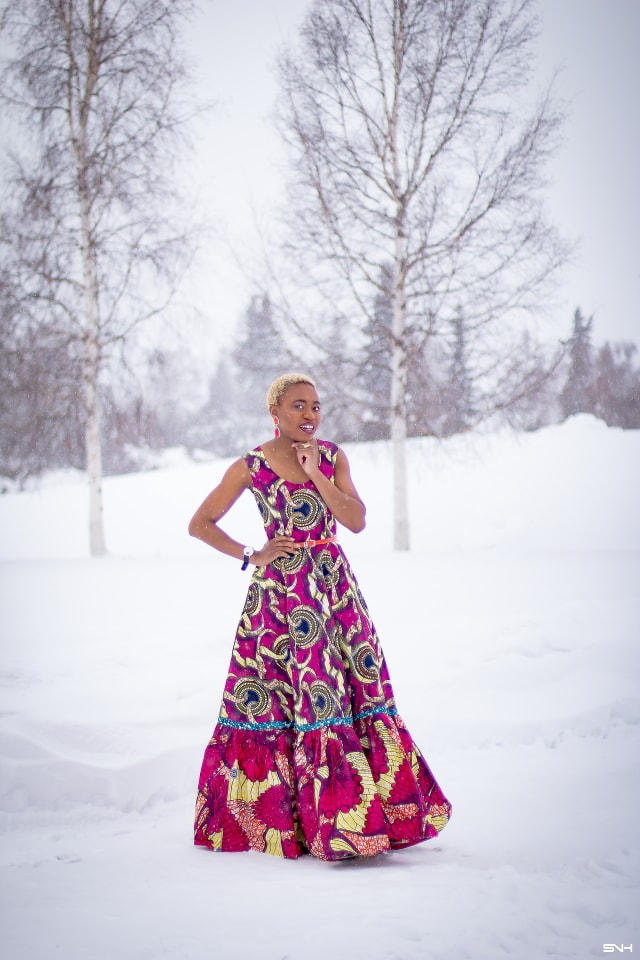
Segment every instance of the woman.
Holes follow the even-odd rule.
[[[346,454],[333,443],[315,439],[321,418],[317,389],[309,377],[295,373],[279,377],[268,390],[267,404],[275,425],[275,437],[234,462],[191,519],[189,533],[254,570],[235,640],[218,723],[204,754],[196,809],[195,844],[223,851],[257,850],[293,859],[307,852],[325,861],[370,854],[417,843],[436,835],[448,821],[451,808],[398,715],[384,658],[368,610],[336,535],[336,520],[357,534],[365,528],[365,507],[352,483]],[[268,540],[258,550],[233,540],[217,524],[246,488],[252,491],[262,516]]]

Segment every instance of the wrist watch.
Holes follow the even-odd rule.
[[[246,570],[249,562],[250,557],[256,552],[254,547],[246,546],[243,549],[243,561],[241,566],[241,570]]]

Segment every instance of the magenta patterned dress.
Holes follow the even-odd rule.
[[[392,688],[378,638],[352,570],[336,540],[303,548],[294,556],[254,570],[237,632],[218,721],[204,756],[199,782],[195,824],[195,843],[219,851],[257,850],[292,859],[308,852],[325,861],[370,854],[414,844],[436,836],[449,820],[451,808],[396,710]],[[260,446],[244,456],[252,477],[252,487],[268,537],[283,533],[297,540],[326,540],[336,535],[336,522],[310,480],[302,484],[286,481],[272,471]],[[332,481],[338,447],[320,440],[320,470]]]

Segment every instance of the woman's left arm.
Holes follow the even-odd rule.
[[[330,511],[339,522],[353,532],[359,534],[366,526],[366,508],[357,491],[351,478],[348,460],[341,448],[337,450],[333,483],[319,470],[319,460],[320,452],[315,441],[311,444],[294,444],[298,461],[317,489]]]

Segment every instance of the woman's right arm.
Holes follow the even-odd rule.
[[[218,522],[228,511],[246,489],[251,487],[251,476],[244,459],[239,459],[228,468],[219,484],[205,499],[193,515],[188,528],[189,534],[227,555],[242,561],[244,545],[233,539],[218,526]],[[264,566],[277,558],[290,556],[298,547],[290,537],[278,536],[267,541],[260,550],[256,550],[249,561],[258,566]]]

